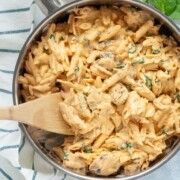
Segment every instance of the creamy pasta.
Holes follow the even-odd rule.
[[[167,140],[173,136],[179,136],[180,132],[180,48],[172,37],[168,37],[159,33],[160,24],[155,25],[154,18],[145,11],[126,6],[116,7],[110,7],[102,6],[98,8],[90,7],[76,8],[69,16],[68,21],[50,25],[46,33],[42,35],[41,40],[33,44],[24,63],[25,73],[19,76],[19,82],[22,86],[21,94],[26,101],[57,92],[61,93],[63,101],[59,103],[59,110],[64,120],[70,127],[74,133],[74,136],[66,136],[62,146],[54,147],[52,150],[62,162],[64,166],[82,174],[90,173],[102,176],[107,176],[121,172],[125,174],[130,174],[147,169],[152,161],[153,161],[167,149]]]

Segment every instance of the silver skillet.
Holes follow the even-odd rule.
[[[73,2],[73,0],[36,0],[36,2],[44,14],[48,15],[37,27],[31,34],[26,41],[21,51],[16,65],[13,82],[13,99],[14,105],[21,103],[21,99],[19,91],[20,89],[18,85],[17,79],[22,70],[22,67],[25,55],[26,55],[29,48],[33,42],[35,40],[39,37],[46,28],[49,23],[54,22],[61,21],[72,9],[76,7],[80,7],[88,5],[114,5],[129,4],[148,11],[161,22],[164,26],[164,31],[173,35],[179,44],[180,42],[180,31],[178,27],[167,17],[163,15],[158,11],[151,7],[137,1],[127,0],[77,0]],[[21,129],[25,134],[32,146],[43,158],[57,169],[62,170],[68,174],[78,178],[79,179],[83,179],[92,180],[97,179],[101,180],[105,179],[109,179],[113,180],[114,179],[125,180],[134,179],[146,175],[150,173],[161,166],[170,159],[177,153],[180,148],[180,139],[175,139],[171,145],[170,149],[161,157],[148,168],[148,169],[133,175],[126,176],[122,175],[118,175],[110,177],[94,177],[91,175],[80,175],[64,167],[59,163],[57,161],[54,156],[49,153],[47,146],[44,146],[43,143],[34,138],[32,133],[34,131],[29,131],[28,127],[22,124],[20,124]],[[63,142],[63,136],[59,135],[55,135],[48,133],[44,132],[44,138],[49,137],[47,138],[53,137],[57,138],[59,142]]]

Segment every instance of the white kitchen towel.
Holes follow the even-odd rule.
[[[44,17],[40,11],[36,6],[33,0],[13,0],[9,1],[5,0],[0,0],[0,105],[3,106],[12,105],[12,81],[14,70],[15,65],[21,48],[26,39],[35,25],[44,18]],[[71,177],[60,171],[56,171],[51,165],[43,160],[33,149],[24,135],[20,130],[16,122],[6,121],[1,121],[0,124],[0,180],[64,180],[62,179],[70,180],[77,179],[72,177]],[[180,180],[180,151],[176,156],[163,166],[154,172],[149,175],[145,176],[139,179],[146,180],[157,180],[161,179],[168,180]]]

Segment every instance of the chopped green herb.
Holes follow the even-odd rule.
[[[134,146],[130,143],[126,142],[127,143],[123,143],[121,146],[122,149],[126,149],[131,148]]]
[[[55,35],[53,34],[52,33],[49,37],[49,38],[54,40],[55,42]]]
[[[176,95],[176,98],[179,103],[180,103],[180,95],[179,91]]]
[[[146,86],[150,89],[152,89],[152,80],[147,76],[145,76],[145,79],[146,83],[145,81]]]
[[[108,53],[105,53],[99,57],[103,58],[113,58],[113,54],[110,52],[106,52]]]
[[[123,62],[119,62],[116,66],[116,68],[121,69],[125,67],[125,64]]]
[[[164,63],[166,60],[161,59],[160,62],[160,64],[164,64]]]
[[[65,40],[64,39],[64,37],[62,35],[59,39],[59,41]]]
[[[92,153],[93,151],[91,147],[90,146],[86,146],[83,148],[83,152],[88,153]]]
[[[131,7],[128,9],[132,12],[137,12],[137,8]]]
[[[167,132],[167,130],[163,129],[161,131],[161,136],[163,134],[168,135]]]
[[[69,154],[66,152],[64,152],[64,158],[62,159],[66,160],[70,160],[68,158]]]
[[[152,49],[152,53],[155,54],[159,54],[160,53],[160,49]]]
[[[137,48],[136,47],[134,44],[132,45],[128,48],[128,53],[131,54],[135,53]]]
[[[79,71],[79,67],[77,65],[74,70],[76,73]]]
[[[151,32],[147,32],[147,36],[152,36],[154,34]]]
[[[49,49],[47,49],[43,48],[43,52],[47,54],[50,54]]]
[[[133,62],[132,63],[133,66],[137,64],[143,64],[144,62],[144,58],[142,58],[138,60]]]
[[[128,85],[126,85],[126,87],[128,90],[129,91],[133,90],[132,89],[130,84]]]

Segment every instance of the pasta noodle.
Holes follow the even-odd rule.
[[[64,22],[55,24],[50,24],[47,32],[42,35],[41,40],[33,44],[25,60],[24,67],[25,73],[19,76],[19,82],[22,86],[21,94],[26,102],[27,101],[56,92],[60,92],[63,98],[59,105],[59,110],[63,118],[74,133],[74,136],[66,137],[62,146],[55,147],[52,150],[62,162],[64,166],[82,174],[90,173],[102,176],[108,176],[119,172],[119,168],[124,174],[131,174],[148,168],[154,160],[168,148],[167,140],[174,136],[179,136],[180,132],[180,48],[172,37],[167,37],[159,33],[160,24],[155,26],[154,18],[146,12],[135,8],[126,6],[116,7],[108,7],[102,6],[98,8],[90,7],[76,8],[69,16],[68,22]]]

